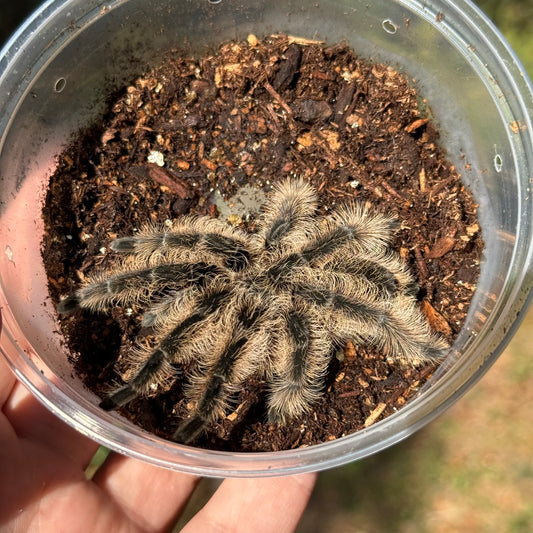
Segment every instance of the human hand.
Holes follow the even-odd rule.
[[[166,470],[132,459],[117,455],[110,457],[92,480],[87,480],[84,471],[99,446],[75,431],[45,409],[15,378],[4,360],[0,357],[0,521],[0,532],[75,532],[155,532],[171,530],[199,481],[199,477]],[[315,475],[307,474],[290,477],[258,479],[225,479],[202,510],[189,521],[182,533],[236,532],[275,533],[293,532],[306,506],[315,481]]]

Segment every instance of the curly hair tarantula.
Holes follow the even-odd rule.
[[[67,314],[79,309],[105,313],[111,306],[142,305],[148,307],[141,324],[154,328],[157,343],[151,348],[139,348],[131,355],[133,371],[127,383],[110,394],[100,404],[104,410],[114,410],[169,383],[176,375],[176,364],[186,364],[195,369],[188,378],[184,394],[195,406],[191,415],[178,426],[173,439],[186,444],[194,440],[208,424],[224,415],[230,398],[250,375],[263,375],[269,386],[268,421],[283,424],[309,410],[321,395],[329,362],[334,352],[351,339],[355,345],[369,345],[396,359],[414,364],[441,358],[448,344],[431,331],[415,300],[416,284],[398,254],[389,248],[396,221],[355,202],[342,206],[326,217],[316,217],[316,191],[302,179],[288,179],[274,188],[253,233],[235,228],[218,219],[206,217],[185,217],[175,222],[171,230],[148,228],[131,237],[118,238],[111,243],[111,250],[126,256],[115,268],[97,275],[58,304],[58,312]]]

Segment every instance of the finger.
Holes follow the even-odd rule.
[[[96,474],[92,480],[111,496],[115,502],[131,520],[143,529],[151,531],[165,531],[175,523],[178,516],[183,510],[200,479],[199,477],[168,470],[145,463],[141,461],[113,454]]]
[[[66,424],[37,401],[24,386],[17,383],[13,388],[9,397],[4,406],[4,413],[13,427],[18,437],[36,443],[41,447],[45,447],[62,457],[64,461],[69,461],[71,465],[84,470],[98,448],[98,444],[92,441]]]
[[[223,531],[230,531],[236,533],[291,533],[295,530],[309,499],[316,480],[316,474],[304,474],[295,476],[280,478],[254,479],[228,479],[224,481],[208,503],[204,507],[183,529],[181,533],[219,533]]]
[[[16,382],[16,378],[5,360],[0,355],[0,409],[2,408],[9,397],[14,386]]]

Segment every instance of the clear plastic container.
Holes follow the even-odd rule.
[[[2,316],[1,350],[20,379],[49,409],[87,436],[119,452],[166,467],[203,475],[228,476],[268,476],[324,469],[366,456],[397,442],[429,422],[462,395],[492,364],[509,340],[525,311],[532,286],[532,206],[533,156],[532,123],[533,96],[531,86],[518,60],[493,25],[468,0],[245,0],[104,0],[54,0],[46,2],[9,41],[0,56],[0,308]],[[62,147],[77,129],[94,121],[103,110],[106,96],[155,64],[169,49],[180,48],[195,54],[226,39],[281,32],[331,42],[346,39],[359,55],[388,63],[416,78],[417,86],[429,103],[449,155],[480,204],[479,215],[486,246],[479,284],[465,325],[444,364],[414,400],[390,417],[362,431],[326,444],[275,453],[224,453],[186,447],[153,437],[115,414],[99,410],[96,398],[71,371],[58,329],[54,308],[47,297],[46,278],[39,252],[43,228],[40,212],[48,180]]]

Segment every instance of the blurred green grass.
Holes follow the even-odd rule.
[[[508,41],[519,57],[530,77],[533,78],[533,0],[478,0],[476,3],[495,23]]]

